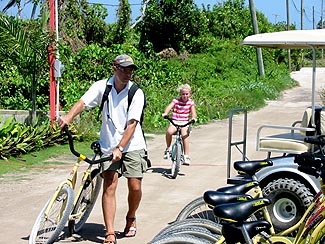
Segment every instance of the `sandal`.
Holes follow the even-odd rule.
[[[135,236],[137,231],[136,226],[136,217],[126,217],[126,226],[124,230],[124,237],[133,237]]]
[[[104,242],[103,240],[103,244],[117,244],[117,240],[116,237],[115,232],[106,232]],[[114,236],[114,240],[112,240],[110,236]]]

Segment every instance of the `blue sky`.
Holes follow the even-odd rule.
[[[286,0],[254,0],[256,9],[264,14],[272,23],[285,21],[287,20],[286,7]],[[322,0],[305,0],[304,3],[305,10],[304,19],[304,29],[313,29],[313,24],[316,25],[320,21],[321,17],[321,6]],[[289,0],[290,22],[295,24],[299,30],[301,27],[301,0]],[[112,0],[108,1],[102,0],[89,0],[89,2],[94,3],[101,3],[105,5],[108,9],[109,13],[107,20],[109,22],[115,22],[115,14],[117,6],[118,6],[119,0]],[[140,10],[141,4],[143,0],[129,0],[132,10],[132,18],[134,19],[140,15]],[[203,3],[206,7],[209,3],[211,6],[219,2],[222,2],[222,0],[194,0],[196,4],[201,7]],[[23,15],[24,18],[28,18],[30,15],[30,9],[28,4],[24,10]],[[9,0],[0,0],[0,8],[2,9]],[[15,15],[17,11],[16,9],[13,9],[8,12],[10,14]],[[247,7],[250,0],[246,0]],[[313,13],[313,5],[314,7],[314,16]]]

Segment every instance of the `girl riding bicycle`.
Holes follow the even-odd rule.
[[[171,103],[167,107],[162,115],[163,117],[167,115],[173,109],[171,118],[178,124],[183,124],[187,123],[190,119],[190,114],[193,120],[197,121],[197,116],[195,106],[195,102],[190,98],[191,94],[191,87],[187,84],[183,84],[176,89],[180,93],[180,97],[173,99]],[[190,130],[189,126],[182,128],[181,132],[184,148],[184,165],[190,165],[189,148],[189,138]],[[176,128],[174,125],[170,124],[167,130],[166,135],[166,149],[163,158],[168,159],[170,148],[171,143],[173,134],[176,132]]]

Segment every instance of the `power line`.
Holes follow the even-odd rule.
[[[104,6],[113,7],[119,7],[119,4],[109,4],[97,2],[88,2],[88,3],[93,5],[94,4],[99,4]],[[139,3],[133,3],[128,5],[132,6],[140,6],[143,4]]]

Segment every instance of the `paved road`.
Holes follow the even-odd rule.
[[[192,164],[188,167],[182,166],[181,175],[176,179],[169,179],[163,176],[161,172],[168,171],[170,166],[168,161],[162,159],[162,152],[164,148],[164,135],[158,135],[148,142],[149,152],[153,165],[151,170],[147,173],[143,182],[143,199],[137,215],[138,225],[138,232],[136,238],[118,238],[118,244],[140,243],[147,243],[156,234],[170,222],[174,220],[180,210],[191,200],[201,195],[204,191],[220,187],[226,184],[228,136],[228,120],[222,120],[198,126],[193,129],[190,143]],[[57,184],[67,176],[69,168],[63,167],[40,169],[33,170],[27,174],[22,173],[7,175],[0,179],[0,217],[1,221],[0,226],[1,232],[0,243],[28,243],[28,237],[34,221],[42,206],[54,190]],[[304,109],[311,104],[311,68],[304,68],[298,72],[292,73],[292,77],[300,82],[300,86],[284,92],[282,97],[276,101],[270,101],[267,106],[260,110],[248,113],[248,119],[247,156],[251,159],[259,159],[267,157],[265,153],[256,152],[256,132],[258,127],[263,124],[290,125],[293,121],[301,119]],[[90,243],[102,243],[102,238],[104,231],[100,199],[96,205],[82,233],[84,240],[79,242],[83,244]],[[116,218],[116,231],[123,231],[127,204],[126,180],[120,179],[118,191],[118,206]],[[238,115],[233,118],[233,140],[241,140],[243,132],[243,115]],[[317,73],[317,87],[318,91],[325,83],[325,68],[318,68]],[[232,149],[232,160],[241,159],[241,155],[237,150]],[[73,241],[68,238],[58,243],[69,243]]]

